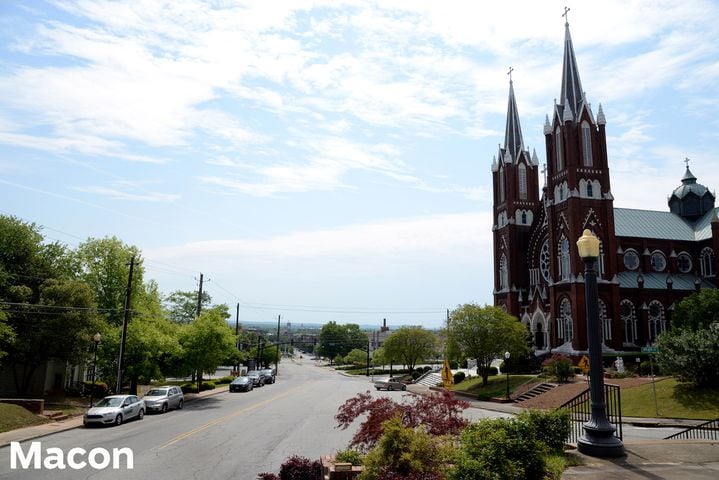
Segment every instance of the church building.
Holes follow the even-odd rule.
[[[687,165],[680,184],[668,197],[668,211],[660,211],[614,208],[606,146],[606,119],[600,103],[595,116],[582,87],[568,23],[566,23],[560,97],[544,124],[547,166],[540,172],[537,154],[525,149],[510,70],[509,99],[504,142],[492,164],[493,181],[494,303],[524,322],[531,333],[536,354],[555,352],[574,355],[588,351],[585,314],[584,266],[575,244],[585,228],[591,230],[601,242],[598,270],[599,314],[603,332],[603,347],[607,352],[634,351],[654,341],[670,324],[675,306],[682,298],[700,289],[717,287],[719,224],[714,194],[698,182]],[[544,183],[543,189],[538,185],[541,172]]]

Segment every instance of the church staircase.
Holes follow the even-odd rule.
[[[557,384],[549,383],[541,383],[513,399],[513,403],[519,403],[529,399],[534,398],[547,392],[557,387]]]
[[[419,377],[414,383],[424,385],[428,387],[435,387],[442,384],[442,378],[440,373],[430,371]]]

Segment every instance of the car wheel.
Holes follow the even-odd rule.
[[[380,391],[381,390],[380,387],[375,387],[377,391]]]
[[[181,399],[178,404],[178,407],[177,408],[181,410],[181,408],[182,410],[184,405],[184,401],[185,400]]]
[[[168,410],[168,404],[166,403],[164,403],[161,408],[161,413],[165,414]]]
[[[406,386],[403,385],[402,387],[402,391],[406,391]]]
[[[138,419],[141,420],[144,418],[144,409],[141,409],[139,410]]]
[[[123,418],[121,414],[118,414],[115,419],[114,424],[114,425],[118,426],[122,424]]]
[[[388,391],[393,391],[393,386],[389,385],[387,388]]]

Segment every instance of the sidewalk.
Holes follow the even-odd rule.
[[[12,442],[21,442],[38,438],[64,431],[80,427],[83,425],[83,419],[81,414],[63,421],[57,422],[51,422],[40,425],[16,429],[0,433],[0,448],[8,445]],[[186,394],[184,398],[185,404],[190,403],[196,400],[223,393],[228,391],[227,384],[211,390],[207,390],[197,394]]]

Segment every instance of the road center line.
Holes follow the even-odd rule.
[[[287,396],[301,388],[305,388],[306,384],[303,384],[276,396],[249,406],[227,415],[206,423],[191,430],[176,436],[167,443],[158,448],[161,450],[165,448],[217,424],[222,423],[235,417],[243,414],[262,406]]]

